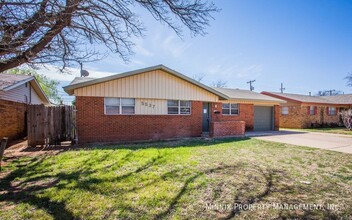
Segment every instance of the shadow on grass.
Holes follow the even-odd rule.
[[[130,192],[135,192],[145,189],[149,186],[159,186],[157,184],[166,180],[176,181],[182,184],[159,213],[151,216],[147,211],[138,210],[130,203],[119,204],[119,208],[123,208],[124,212],[128,212],[132,215],[144,215],[151,218],[158,219],[164,219],[170,217],[179,208],[183,206],[182,201],[189,193],[199,192],[197,187],[191,187],[200,177],[205,176],[211,177],[211,174],[222,172],[225,178],[235,174],[227,171],[231,170],[240,172],[243,171],[243,164],[227,165],[218,165],[215,167],[203,170],[194,169],[187,173],[181,167],[171,167],[171,170],[163,169],[157,177],[150,178],[147,182],[141,184],[139,175],[149,173],[151,168],[161,168],[165,165],[164,156],[158,150],[156,155],[149,156],[143,163],[138,164],[126,172],[112,177],[96,177],[91,175],[100,172],[89,162],[93,159],[89,157],[80,162],[80,169],[64,172],[54,173],[48,171],[39,176],[30,176],[21,182],[17,183],[16,179],[24,176],[28,173],[41,170],[40,166],[45,157],[34,159],[27,165],[19,167],[0,181],[0,191],[6,192],[0,195],[0,202],[5,202],[24,203],[34,206],[38,209],[44,210],[55,219],[72,219],[87,218],[87,216],[80,216],[74,215],[72,211],[67,208],[69,206],[63,201],[56,201],[49,197],[41,193],[52,186],[59,190],[64,189],[72,190],[77,189],[96,194],[102,194],[108,196],[114,193],[119,196],[119,199],[124,199],[124,195]],[[288,185],[286,188],[277,186],[279,179],[287,175],[283,171],[274,169],[269,167],[264,168],[251,164],[249,168],[253,171],[237,186],[235,195],[232,199],[233,203],[245,205],[260,203],[262,201],[276,193],[284,194],[291,190]],[[210,141],[198,140],[193,140],[180,143],[176,147],[210,146],[223,143],[246,140],[247,139],[219,139]],[[120,183],[125,181],[130,185],[129,178],[134,178],[138,181],[134,185],[123,187],[117,189],[113,188],[103,191],[95,186],[109,182],[116,183]],[[134,159],[133,154],[136,152],[132,151],[115,161],[115,165],[109,165],[100,169],[107,169],[113,166],[119,169]],[[280,212],[281,219],[300,218],[316,218],[317,214],[316,212],[305,211],[303,215],[297,215],[291,212]],[[250,187],[251,181],[256,181],[256,179],[250,179],[257,174],[263,181],[259,183],[263,189],[255,194],[251,193],[252,189]],[[237,208],[231,210],[219,219],[231,219],[241,215],[245,211]],[[115,206],[106,210],[104,218],[121,218],[115,214]],[[333,219],[337,216],[326,210],[322,210],[319,217]],[[150,147],[137,145],[130,148],[122,147],[117,149],[131,149],[131,150],[148,148]],[[150,145],[156,148],[171,148],[167,143],[157,143],[163,146]],[[109,152],[98,158],[97,163],[102,162],[108,158]],[[102,146],[101,149],[105,149],[116,148],[116,146]],[[76,184],[67,187],[66,183],[76,182]]]
[[[153,148],[160,149],[179,148],[194,147],[211,146],[233,142],[238,142],[245,141],[251,139],[248,137],[230,137],[228,138],[208,138],[210,139],[198,138],[182,139],[176,140],[158,141],[154,142],[136,143],[123,144],[107,143],[106,144],[102,143],[88,144],[84,145],[80,145],[80,147],[88,150],[91,149],[121,149],[136,150]]]
[[[37,147],[33,147],[29,146],[21,151],[24,151],[22,152],[49,151],[47,152],[54,151],[58,151],[63,152],[69,150],[80,150],[85,149],[83,150],[108,149],[123,149],[136,150],[152,148],[164,149],[167,148],[193,147],[206,146],[210,146],[224,143],[245,141],[251,139],[248,137],[230,137],[228,138],[194,138],[181,139],[169,140],[163,140],[146,142],[130,143],[99,143],[81,144],[74,146],[57,146]]]

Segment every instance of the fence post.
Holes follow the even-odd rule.
[[[1,169],[1,164],[3,156],[7,143],[8,139],[7,137],[3,137],[2,141],[1,139],[0,152],[0,172],[2,168]]]

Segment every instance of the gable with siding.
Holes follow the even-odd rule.
[[[30,84],[31,83],[25,83],[13,89],[6,91],[0,91],[0,99],[4,100],[30,104],[42,104],[43,102],[42,100],[34,89]]]
[[[34,76],[27,75],[7,74],[0,74],[0,99],[10,101],[21,103],[30,104],[40,104],[51,105],[49,100],[40,86],[36,80]]]
[[[112,97],[134,98],[147,99],[153,99],[166,100],[170,99],[179,100],[205,101],[212,102],[217,102],[219,99],[218,95],[212,93],[200,87],[160,69],[157,69],[125,77],[107,81],[74,89],[74,96]]]

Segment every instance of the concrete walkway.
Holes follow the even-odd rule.
[[[246,137],[253,137],[257,139],[277,142],[303,146],[311,147],[348,153],[352,154],[352,137],[347,135],[332,134],[326,133],[310,132],[292,131],[284,130],[282,131],[256,132],[246,132]]]

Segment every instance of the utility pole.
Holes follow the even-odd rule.
[[[283,83],[281,83],[281,85],[280,90],[282,94],[285,89],[283,86]]]
[[[80,61],[77,62],[80,64],[80,75],[81,73],[80,77],[83,77],[82,73],[83,67],[83,66],[82,62],[78,62]]]
[[[250,91],[253,91],[254,90],[254,86],[253,88],[252,83],[253,83],[257,80],[251,80],[246,83],[249,84],[250,84]]]

